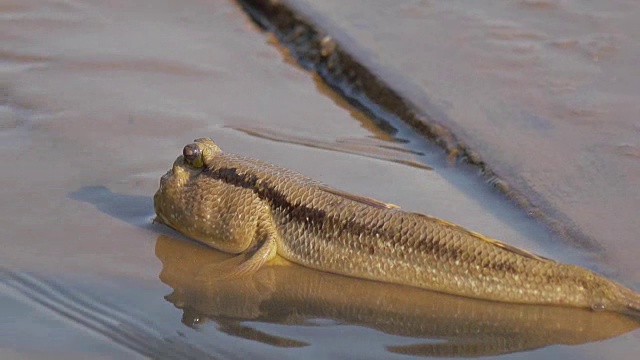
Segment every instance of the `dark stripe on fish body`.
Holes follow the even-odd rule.
[[[396,234],[382,228],[383,223],[375,227],[361,223],[355,216],[350,219],[343,219],[329,214],[324,210],[311,207],[301,204],[294,204],[281,192],[267,182],[259,179],[255,174],[241,173],[234,167],[224,167],[222,168],[207,168],[202,172],[211,178],[222,181],[230,185],[253,191],[259,198],[269,203],[273,209],[279,209],[292,220],[301,224],[318,235],[330,241],[341,237],[321,236],[324,226],[334,227],[338,234],[348,233],[357,237],[361,234],[374,238],[378,235],[389,241],[394,241]],[[437,258],[466,261],[470,263],[477,263],[480,259],[473,254],[467,254],[468,258],[464,259],[465,251],[457,246],[452,246],[442,242],[421,238],[418,246],[423,248],[427,253],[431,254]],[[513,273],[518,272],[514,265],[508,261],[500,261],[482,265],[491,269]],[[358,246],[370,253],[377,251],[371,245],[364,242],[361,244],[352,242],[351,246]]]
[[[230,185],[251,190],[261,199],[267,201],[275,209],[279,209],[290,217],[290,219],[308,226],[315,231],[321,231],[324,225],[335,226],[339,232],[346,232],[355,235],[365,234],[375,236],[377,233],[390,239],[393,239],[394,234],[390,234],[380,228],[376,229],[361,223],[356,218],[350,219],[341,219],[330,215],[324,210],[311,207],[301,204],[293,204],[287,197],[264,180],[260,181],[256,175],[244,173],[240,174],[237,168],[207,168],[202,172],[214,179],[222,181]]]

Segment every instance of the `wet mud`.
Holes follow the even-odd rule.
[[[635,320],[613,315],[567,309],[512,306],[478,302],[329,275],[283,264],[265,269],[257,278],[222,286],[191,281],[200,265],[224,259],[226,255],[204,248],[153,221],[152,197],[161,178],[185,144],[204,135],[213,138],[223,149],[286,166],[343,190],[376,198],[448,220],[546,256],[599,270],[624,282],[629,278],[594,254],[567,245],[481,179],[472,165],[453,162],[440,149],[400,121],[375,118],[323,84],[318,77],[296,64],[289,50],[255,25],[239,5],[231,1],[76,1],[0,0],[0,250],[0,357],[37,359],[132,358],[321,358],[342,356],[405,359],[409,353],[418,356],[458,356],[516,354],[520,358],[563,356],[582,358],[623,358],[637,349],[639,336]],[[633,147],[622,147],[621,152],[633,154]]]
[[[640,175],[640,162],[633,160],[638,138],[637,103],[634,96],[640,93],[640,81],[632,73],[640,55],[633,22],[638,10],[623,0],[608,9],[576,1],[517,1],[505,6],[486,1],[466,2],[408,1],[393,7],[381,0],[360,4],[332,1],[298,0],[283,1],[241,0],[243,5],[260,25],[279,36],[304,66],[314,70],[343,95],[382,118],[397,118],[433,140],[450,154],[478,166],[490,182],[531,214],[541,219],[567,241],[600,255],[637,283],[640,272],[635,261],[636,239],[640,229],[631,215],[639,210],[640,194],[635,181]]]

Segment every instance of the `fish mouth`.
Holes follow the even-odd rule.
[[[163,175],[161,176],[160,181],[160,186],[162,187],[173,175],[173,169],[172,169],[168,171]]]
[[[163,199],[165,195],[165,191],[168,185],[167,185],[174,175],[174,171],[173,168],[169,170],[162,176],[161,175],[159,187],[155,193],[153,198],[154,202],[154,209],[157,216],[153,220],[154,223],[166,224],[166,220],[162,213],[162,206],[164,202]]]
[[[179,166],[183,166],[184,163],[183,156],[179,156],[174,162],[171,168],[163,175],[162,176],[160,180],[160,187],[162,188],[166,182],[168,182],[176,173],[176,167]]]

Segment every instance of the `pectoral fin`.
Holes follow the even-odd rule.
[[[276,234],[274,230],[263,236],[264,240],[258,244],[256,248],[251,249],[246,252],[224,261],[218,263],[205,266],[199,273],[197,277],[200,280],[211,281],[230,280],[250,275],[254,273],[264,265],[268,261],[275,257],[277,251]]]

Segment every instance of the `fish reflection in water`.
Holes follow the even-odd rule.
[[[508,304],[457,297],[404,286],[362,280],[325,273],[302,267],[285,261],[262,269],[252,276],[230,280],[217,280],[200,276],[202,268],[224,260],[230,256],[189,241],[178,240],[162,235],[157,239],[156,254],[163,264],[160,279],[175,290],[165,298],[183,311],[183,322],[188,326],[199,326],[209,321],[217,323],[219,330],[231,335],[281,347],[300,347],[310,345],[301,341],[268,334],[243,324],[247,321],[287,325],[313,325],[316,319],[329,319],[339,324],[364,326],[387,334],[415,338],[415,343],[410,345],[387,346],[387,350],[396,353],[425,356],[447,356],[470,357],[497,355],[529,350],[556,344],[577,345],[611,338],[636,329],[640,324],[638,320],[608,312],[595,312],[582,309],[544,306]]]

